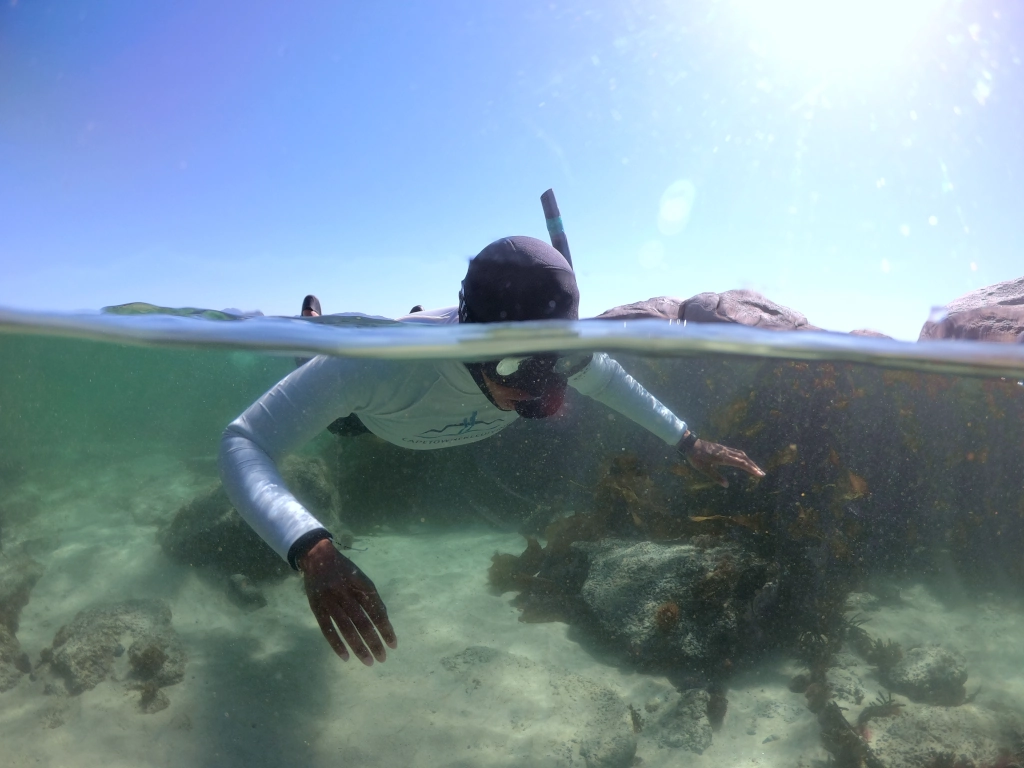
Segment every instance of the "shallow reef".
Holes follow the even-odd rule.
[[[172,625],[170,608],[162,600],[130,600],[125,602],[100,606],[80,612],[73,621],[58,630],[50,647],[42,650],[37,676],[43,680],[47,694],[77,696],[110,679],[123,684],[126,689],[140,691],[139,708],[146,713],[158,711],[169,704],[166,695],[161,689],[182,682],[187,658],[184,646]]]

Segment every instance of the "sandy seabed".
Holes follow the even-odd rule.
[[[666,678],[627,670],[590,648],[565,624],[521,624],[509,594],[497,595],[488,588],[486,572],[494,551],[521,552],[522,537],[488,528],[383,532],[360,539],[353,557],[378,585],[399,637],[399,648],[374,667],[337,661],[320,635],[296,577],[263,588],[269,605],[249,613],[229,600],[222,576],[169,562],[156,542],[157,526],[211,481],[208,473],[197,473],[175,461],[155,456],[46,486],[29,484],[7,491],[6,501],[37,511],[7,524],[4,552],[27,551],[46,568],[21,616],[18,640],[35,665],[59,628],[84,609],[132,598],[165,599],[188,655],[185,680],[164,689],[171,705],[154,715],[140,712],[138,693],[111,679],[77,696],[46,695],[42,681],[26,677],[0,697],[0,765],[10,768],[189,766],[511,767],[589,765],[580,756],[581,730],[592,713],[579,708],[579,690],[610,690],[645,718],[676,694]],[[921,585],[908,584],[898,605],[885,605],[866,593],[853,596],[850,607],[866,617],[871,634],[910,646],[933,642],[962,652],[968,661],[968,691],[979,693],[969,707],[1024,713],[1024,615],[1019,604],[988,594],[954,601]],[[825,766],[828,756],[803,695],[789,691],[788,682],[803,668],[794,660],[778,658],[737,674],[729,683],[727,716],[703,754],[665,746],[663,735],[641,728],[633,765],[723,768]],[[873,668],[845,652],[839,658],[840,673],[872,699],[882,687]],[[497,649],[501,663],[474,667],[456,663],[467,648]]]

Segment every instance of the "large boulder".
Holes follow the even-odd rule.
[[[283,576],[290,571],[288,566],[252,529],[235,510],[222,486],[218,484],[179,509],[173,519],[159,532],[159,540],[165,554],[183,564],[207,566],[229,575],[237,575],[256,581]],[[320,459],[290,457],[282,463],[281,474],[286,484],[300,502],[326,526],[337,534],[340,527],[340,500],[338,490],[330,479],[326,463]]]
[[[682,302],[678,312],[678,319],[698,323],[732,323],[772,330],[821,330],[809,324],[803,314],[774,302],[757,292],[746,289],[736,289],[718,293],[708,292],[699,294]]]
[[[1021,764],[1011,754],[1019,748],[1020,739],[1024,732],[1021,722],[1011,714],[998,712],[973,705],[959,707],[921,706],[908,705],[899,715],[871,720],[869,726],[874,754],[881,764],[890,768],[918,768],[922,766],[1012,766]]]
[[[940,320],[927,322],[923,328],[918,341],[951,340],[969,340],[995,342],[1024,342],[1024,306],[1002,306],[998,305],[968,310],[947,315]]]
[[[644,319],[681,320],[697,323],[732,323],[775,330],[821,330],[809,324],[803,314],[773,302],[757,292],[746,289],[735,289],[719,293],[707,292],[698,294],[686,300],[663,296],[618,306],[601,313],[594,319],[609,320],[631,320]]]
[[[674,320],[679,317],[679,308],[682,302],[680,299],[662,296],[615,307],[600,314],[594,319],[609,320],[622,320],[653,319]]]
[[[965,658],[959,653],[935,646],[911,648],[884,676],[890,688],[917,701],[945,706],[955,706],[963,703],[966,697],[965,683],[968,676]]]
[[[850,336],[859,336],[868,338],[889,339],[893,339],[893,337],[875,330],[866,328],[862,329],[857,329],[850,331]]]
[[[576,542],[572,547],[585,553],[590,566],[581,590],[581,598],[602,635],[634,662],[644,666],[662,666],[710,672],[719,669],[742,648],[749,633],[744,616],[757,591],[765,585],[769,574],[768,564],[733,543],[702,548],[691,544],[668,544],[607,539],[595,542]]]
[[[981,288],[963,295],[945,305],[946,310],[951,313],[961,312],[988,306],[1015,306],[1024,305],[1024,276],[1016,278]]]
[[[1024,329],[1024,276],[972,291],[946,304],[939,318],[927,321],[921,330],[919,341],[946,339],[963,339],[1004,342],[1019,341]]]

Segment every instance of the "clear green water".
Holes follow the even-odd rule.
[[[435,355],[527,344],[520,336],[468,339],[431,333],[397,340],[384,329],[338,332],[291,322],[287,338],[266,333],[158,348],[13,331],[0,335],[0,560],[8,614],[0,720],[6,765],[715,765],[1012,765],[1024,734],[1024,463],[1024,387],[1012,373],[1024,371],[1017,346],[939,345],[930,349],[863,341],[790,337],[628,327],[604,338],[625,368],[706,438],[744,449],[769,472],[760,482],[733,475],[729,490],[717,489],[681,465],[663,443],[597,403],[573,396],[559,419],[518,423],[490,441],[441,451],[410,453],[370,436],[339,438],[325,432],[302,450],[299,461],[316,468],[340,524],[356,536],[350,556],[376,581],[400,640],[383,665],[338,662],[320,636],[295,575],[258,557],[237,562],[216,547],[174,551],[165,538],[185,509],[215,490],[217,446],[224,426],[294,367],[293,354],[337,341],[360,354]],[[159,601],[169,609],[177,645],[146,667],[144,633],[117,628],[112,648],[93,655],[109,667],[90,688],[76,691],[58,657],[77,616],[128,600]],[[923,692],[898,681],[885,643],[898,644],[905,659],[948,650],[945,672],[955,682]],[[238,571],[266,603],[248,605],[230,586]],[[491,558],[526,550],[526,535],[545,548],[539,560]],[[891,691],[900,707],[867,709]],[[653,564],[671,551],[683,558],[652,572]],[[235,330],[248,324],[192,321]],[[578,328],[576,347],[591,343]]]

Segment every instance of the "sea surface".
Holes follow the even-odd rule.
[[[413,327],[382,318],[336,315],[312,320],[138,305],[113,311],[75,314],[0,311],[0,738],[4,766],[657,766],[1018,766],[1024,748],[1024,344],[911,343],[825,332],[772,332],[727,325],[602,321],[443,328]],[[216,455],[224,427],[304,358],[319,354],[380,358],[481,360],[535,351],[606,351],[703,438],[743,450],[768,472],[761,481],[727,471],[729,488],[721,489],[679,460],[672,449],[622,416],[573,392],[553,419],[517,423],[490,441],[439,451],[407,452],[370,436],[319,435],[282,467],[382,593],[400,644],[373,668],[337,660],[320,635],[297,578],[245,528],[219,490]]]

